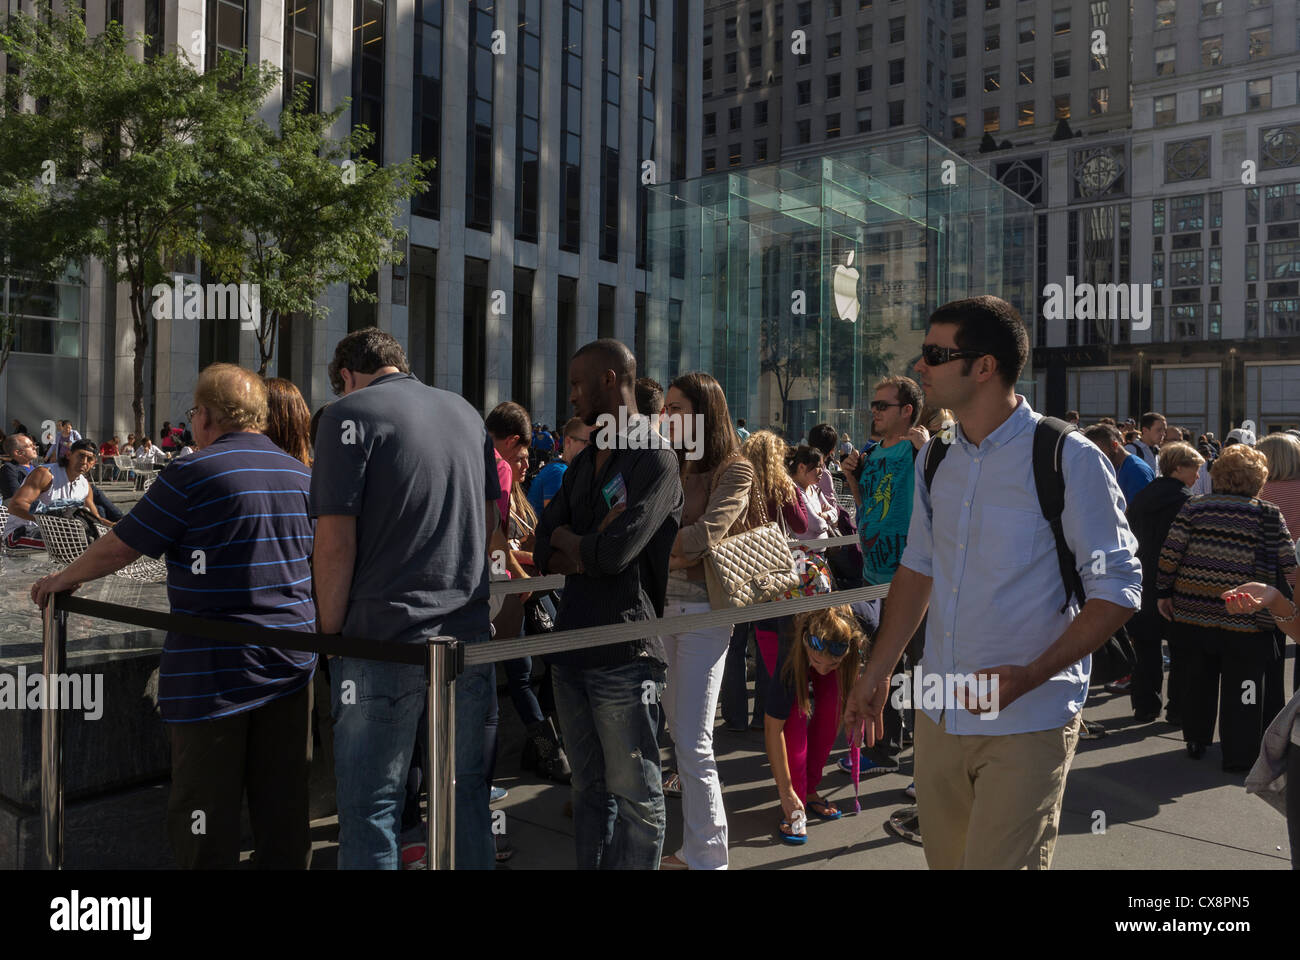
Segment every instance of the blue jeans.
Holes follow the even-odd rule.
[[[410,765],[426,703],[427,684],[425,667],[349,658],[330,660],[336,787],[339,822],[339,869],[397,869],[401,867],[398,839]],[[458,867],[487,869],[494,866],[484,758],[484,723],[491,665],[469,666],[456,682],[456,863]]]
[[[575,668],[553,664],[556,706],[573,775],[575,849],[578,869],[657,869],[663,844],[666,817],[656,732],[665,677],[665,668],[643,657],[630,663],[609,667]]]

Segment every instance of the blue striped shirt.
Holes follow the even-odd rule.
[[[168,594],[172,612],[296,631],[316,630],[310,566],[314,527],[307,510],[311,470],[259,433],[229,433],[200,451],[173,461],[160,474],[131,512],[116,525],[115,534],[128,546],[149,556],[166,558]],[[297,691],[311,680],[317,655],[260,646],[229,644],[168,632],[159,673],[159,703],[164,722],[183,722],[214,719],[248,710]]]

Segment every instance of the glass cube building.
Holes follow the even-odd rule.
[[[711,372],[724,387],[733,417],[745,417],[750,430],[768,426],[792,439],[825,420],[860,443],[868,437],[874,384],[888,374],[913,374],[930,313],[948,300],[989,293],[1008,299],[1029,320],[1035,305],[1032,206],[931,138],[919,137],[767,165],[719,172],[654,188],[647,227],[650,281],[642,343],[636,345],[647,374],[665,384],[689,369]],[[1018,389],[1034,402],[1032,372],[1026,368]]]

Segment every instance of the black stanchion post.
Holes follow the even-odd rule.
[[[42,713],[41,746],[41,823],[43,864],[46,869],[63,869],[64,854],[63,719],[60,706],[48,700]],[[57,677],[65,671],[68,611],[58,608],[55,597],[49,597],[43,611],[42,622],[42,669],[49,692],[58,689]]]
[[[455,854],[455,681],[459,671],[461,644],[451,637],[434,637],[427,642],[428,665],[427,738],[428,836],[427,840],[426,865],[429,870],[454,870]]]

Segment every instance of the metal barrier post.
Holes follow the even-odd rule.
[[[427,840],[426,865],[429,870],[452,870],[455,862],[455,685],[461,644],[452,638],[436,637],[428,641],[427,743],[428,835]]]
[[[42,712],[41,745],[41,788],[40,792],[42,851],[44,866],[48,869],[62,869],[64,857],[63,718],[60,706],[47,701]],[[47,691],[57,690],[56,677],[65,671],[68,611],[56,608],[55,597],[49,597],[43,611],[42,622],[42,673],[46,675]]]

